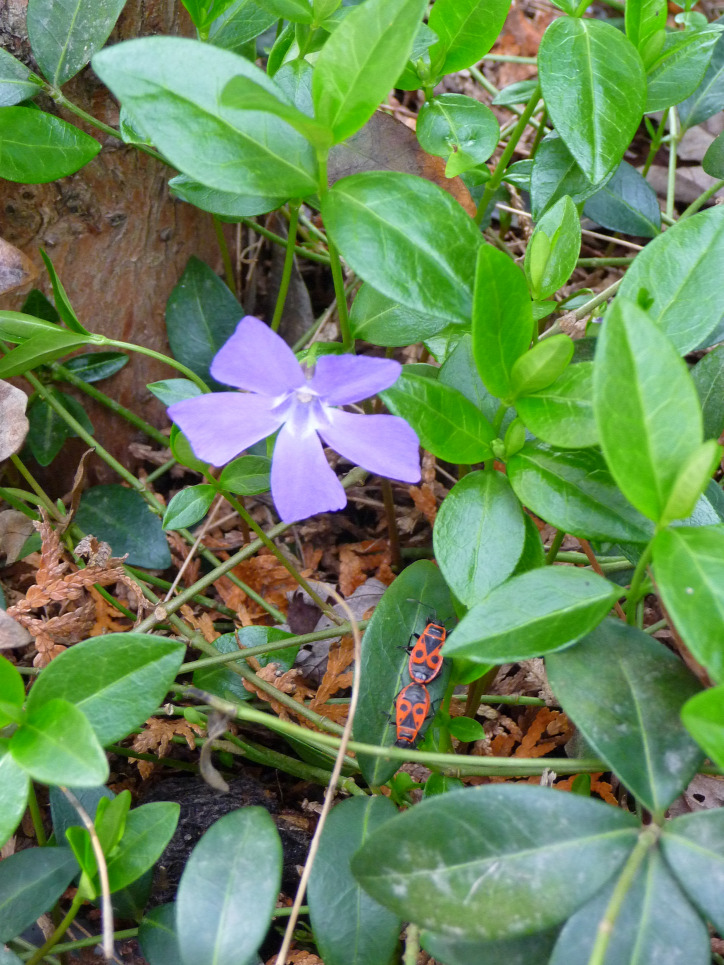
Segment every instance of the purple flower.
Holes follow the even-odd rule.
[[[313,371],[303,369],[289,346],[262,321],[247,315],[213,359],[209,373],[218,381],[246,391],[239,393],[209,393],[172,404],[167,411],[188,439],[197,458],[219,467],[252,445],[280,429],[274,448],[271,473],[271,494],[281,519],[288,523],[326,511],[342,509],[347,503],[345,491],[323,453],[323,441],[346,459],[373,473],[411,483],[420,480],[418,440],[413,429],[401,418],[387,414],[370,415],[349,413],[335,407],[361,401],[394,384],[402,368],[393,360],[346,355],[321,355]]]

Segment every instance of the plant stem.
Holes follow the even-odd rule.
[[[58,954],[86,947],[92,947],[101,943],[102,939],[102,935],[96,935],[74,941],[58,944],[54,946],[54,952]],[[136,937],[138,933],[138,928],[132,928],[114,932],[114,941],[119,941]]]
[[[211,390],[202,379],[188,367],[174,359],[152,349],[132,343],[122,341],[108,338],[104,336],[96,336],[97,339],[103,339],[95,343],[124,349],[151,357],[175,369],[200,388],[203,393],[207,393]]]
[[[669,146],[669,156],[667,186],[666,215],[672,219],[674,215],[675,193],[675,185],[677,162],[677,151],[679,136],[678,114],[675,107],[671,107],[668,112],[670,137]]]
[[[43,826],[42,817],[38,803],[33,782],[29,781],[28,806],[36,837],[39,846],[43,847],[47,845],[47,837]]]
[[[633,262],[636,256],[629,256],[627,257],[615,257],[607,258],[605,257],[579,258],[576,263],[576,267],[590,267],[625,266]]]
[[[332,272],[340,331],[342,338],[342,347],[345,352],[354,352],[354,341],[350,329],[344,281],[340,257],[334,244],[328,241]]]
[[[45,943],[27,960],[26,965],[38,965],[53,948],[72,923],[84,901],[84,899],[78,891],[72,902],[69,911]]]
[[[38,498],[40,502],[53,519],[60,520],[60,515],[58,509],[46,494],[22,461],[19,456],[12,454],[10,458],[12,463],[31,487]]]
[[[724,187],[724,180],[718,180],[689,205],[680,216],[679,221],[686,219],[696,212],[713,196]]]
[[[223,230],[223,225],[217,215],[212,215],[213,224],[224,267],[225,278],[226,284],[232,294],[236,294],[236,287],[233,268],[228,246]]]
[[[301,200],[289,201],[290,217],[285,255],[280,285],[271,326],[272,331],[278,332],[286,300],[294,263],[294,252]]]
[[[566,534],[565,531],[558,529],[549,549],[546,554],[545,561],[546,565],[552,565],[556,560],[558,552]]]
[[[656,154],[660,147],[662,140],[666,119],[666,113],[664,112],[655,133],[650,145],[649,152],[642,170],[642,174],[644,178],[646,177]]]
[[[507,63],[529,64],[533,65],[537,64],[537,58],[535,57],[508,55],[503,55],[487,54],[481,59],[485,61]]]
[[[652,542],[651,540],[644,550],[636,566],[632,579],[626,605],[626,611],[627,623],[632,626],[636,625],[637,611],[641,586],[646,574],[646,569],[650,558],[652,554]]]
[[[282,247],[286,247],[288,240],[266,228],[250,218],[241,218],[240,221],[268,240]],[[297,245],[294,245],[294,253],[310,260],[325,264],[329,264],[330,260],[328,256]]]

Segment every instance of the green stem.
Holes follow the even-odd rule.
[[[487,54],[481,59],[485,61],[507,63],[512,63],[529,64],[533,65],[537,64],[537,58],[535,57],[509,55],[503,55]]]
[[[628,595],[626,606],[626,611],[627,623],[632,626],[636,624],[637,610],[642,582],[645,578],[647,566],[652,554],[652,549],[653,541],[651,541],[644,550],[636,566],[632,579]]]
[[[211,392],[209,388],[201,378],[189,368],[182,363],[168,356],[149,348],[135,344],[109,338],[105,336],[96,336],[97,341],[96,344],[101,344],[116,347],[151,357],[177,370],[188,379],[192,381],[205,393]]]
[[[416,965],[420,950],[420,928],[410,922],[407,927],[405,934],[405,945],[402,965]]]
[[[272,331],[278,332],[285,304],[294,264],[294,256],[297,228],[301,203],[300,199],[289,202],[290,218],[285,255],[280,285],[271,326]]]
[[[222,223],[217,215],[212,215],[214,228],[223,263],[226,284],[232,294],[236,295],[236,287],[232,262]]]
[[[160,466],[155,470],[146,476],[145,481],[145,485],[152,483],[169,471],[177,464],[177,460],[175,458],[171,458]],[[168,445],[168,438],[166,443]]]
[[[681,214],[679,221],[686,219],[696,212],[711,198],[724,187],[724,180],[718,180],[689,205]]]
[[[481,223],[492,197],[502,180],[514,151],[528,124],[540,100],[540,84],[538,84],[520,117],[500,158],[490,179],[486,184],[483,195],[476,211],[475,220],[477,224]]]
[[[287,243],[287,239],[271,231],[250,218],[241,218],[240,221],[268,240],[282,247],[286,247]],[[294,253],[310,260],[329,265],[330,261],[328,256],[297,245],[294,245]]]
[[[604,258],[606,257],[579,258],[576,263],[577,267],[593,267],[622,266],[628,265],[635,260],[636,255],[635,256],[621,257]]]
[[[76,895],[67,914],[56,928],[48,940],[27,960],[26,965],[38,965],[43,959],[47,953],[51,951],[72,923],[84,901],[80,891]]]
[[[87,947],[92,947],[102,943],[103,935],[96,935],[70,942],[58,944],[53,947],[56,954],[72,951]],[[114,932],[114,941],[120,941],[136,937],[138,933],[138,928],[132,928]]]
[[[551,565],[556,561],[557,555],[566,534],[564,530],[558,529],[545,558],[546,565]]]
[[[655,156],[659,149],[661,144],[666,121],[666,113],[664,112],[650,145],[649,152],[642,170],[643,178],[647,175]]]
[[[57,520],[60,519],[59,511],[27,468],[19,456],[13,454],[10,458],[12,463],[31,487],[38,498],[39,504],[43,506],[52,518]]]
[[[42,817],[38,803],[33,782],[29,781],[28,806],[36,836],[37,841],[39,846],[43,847],[47,845],[47,837],[43,826]]]
[[[671,107],[668,112],[670,136],[667,186],[666,215],[671,218],[674,216],[675,190],[675,183],[677,163],[677,151],[679,136],[678,115],[675,107]]]
[[[334,244],[330,240],[328,243],[338,316],[343,352],[354,352],[354,340],[352,336],[349,321],[344,281],[340,257]]]

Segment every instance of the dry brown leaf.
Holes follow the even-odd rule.
[[[606,802],[618,807],[619,803],[614,794],[610,783],[605,781],[600,780],[602,772],[598,772],[589,774],[591,782],[591,794],[599,797]],[[576,775],[572,775],[553,784],[554,789],[558,790],[571,791]],[[539,778],[534,778],[528,783],[538,783]]]
[[[2,238],[0,238],[0,294],[5,294],[29,284],[39,276],[39,268],[20,250]]]
[[[376,539],[342,545],[339,552],[340,567],[339,584],[341,594],[345,597],[350,597],[356,589],[366,583],[369,574],[387,585],[395,578],[390,569],[391,553],[388,541],[384,539]]]
[[[17,560],[24,544],[34,530],[33,521],[21,512],[11,509],[0,512],[0,557],[5,557],[5,565],[9,566]]]
[[[29,423],[25,414],[28,398],[24,392],[7,382],[0,380],[0,460],[4,460],[20,450],[23,444],[29,429]]]
[[[153,753],[160,757],[165,756],[173,737],[178,735],[184,737],[190,749],[196,749],[195,736],[203,734],[203,728],[199,725],[187,721],[183,718],[165,719],[152,717],[147,721],[143,731],[134,738],[131,749],[144,753]],[[131,758],[137,765],[141,776],[145,781],[151,773],[156,765],[154,763]]]
[[[572,735],[572,729],[566,716],[559,711],[545,707],[539,709],[528,727],[514,756],[521,757],[540,757],[551,752],[557,747],[569,740]],[[546,733],[550,736],[551,740],[543,741],[541,739]]]
[[[329,699],[340,690],[345,689],[351,686],[354,672],[349,668],[353,660],[354,648],[352,636],[346,636],[330,647],[326,671],[316,694],[309,707],[318,713],[324,713],[326,717],[332,708],[324,706]],[[347,708],[342,706],[345,717]]]
[[[416,509],[426,518],[430,525],[434,525],[437,511],[437,501],[431,485],[424,483],[420,487],[414,486],[409,487],[409,492]]]
[[[278,675],[278,664],[270,663],[264,667],[260,667],[258,661],[251,657],[247,660],[247,665],[253,669],[257,678],[279,691],[292,697],[296,701],[300,703],[306,698],[312,696],[312,691],[302,682],[303,672],[296,667],[284,673]],[[260,686],[255,685],[254,681],[243,678],[242,683],[245,688],[269,704],[281,720],[290,720],[290,713],[295,713],[284,704],[274,699],[274,696]],[[311,727],[309,720],[302,714],[296,714],[301,725]]]
[[[288,955],[286,961],[286,965],[324,965],[323,961],[315,954],[306,950],[291,950]],[[268,965],[278,965],[276,954],[265,964]]]
[[[201,632],[206,642],[212,643],[221,635],[214,627],[213,622],[209,613],[205,612],[197,618],[191,608],[185,603],[180,609],[181,613],[190,625]]]

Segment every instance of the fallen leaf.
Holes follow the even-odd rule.
[[[17,510],[10,509],[0,512],[0,557],[5,557],[5,565],[9,566],[17,560],[22,549],[29,536],[33,533],[34,529],[32,520]]]
[[[11,617],[7,613],[5,610],[0,609],[0,650],[16,648],[22,647],[30,643],[32,638],[29,632]]]
[[[196,750],[195,736],[203,734],[203,728],[196,724],[190,723],[183,718],[165,719],[152,717],[147,721],[143,731],[134,738],[132,745],[133,750],[146,753],[154,753],[159,757],[165,756],[173,737],[177,735],[182,736],[191,750]],[[131,758],[137,765],[142,778],[147,779],[155,767],[155,763]]]
[[[38,277],[39,269],[24,253],[0,237],[0,294],[5,294],[30,283]]]
[[[23,444],[29,429],[29,423],[25,413],[28,399],[24,392],[7,382],[0,380],[0,460],[5,459],[19,451]]]

